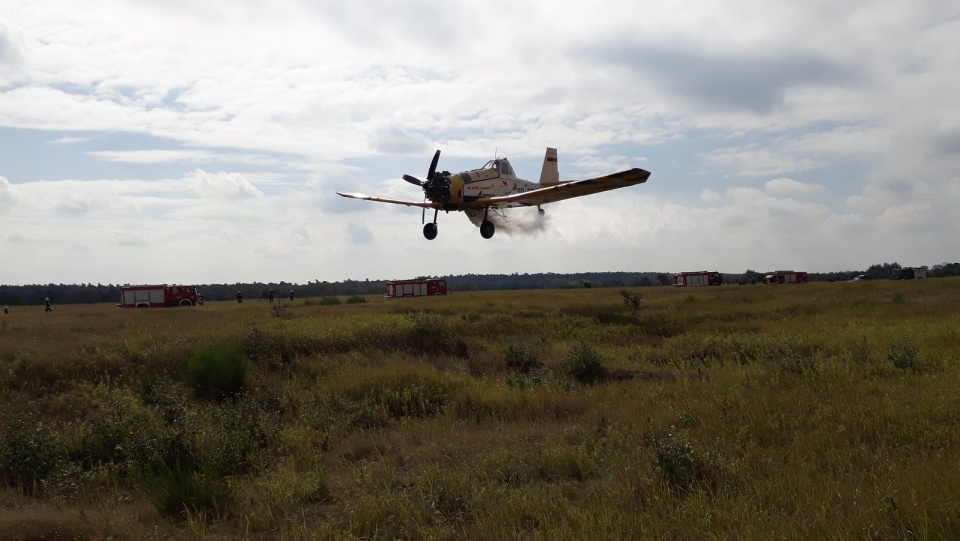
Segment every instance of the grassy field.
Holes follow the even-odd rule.
[[[215,303],[188,309],[122,310],[112,305],[16,307],[0,319],[0,539],[959,539],[960,530],[960,279],[689,288],[601,289],[461,293],[427,299],[342,298],[302,299],[277,306],[265,302]]]

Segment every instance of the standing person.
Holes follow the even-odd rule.
[[[269,302],[272,304],[274,302],[275,294],[274,289],[271,288],[269,291]]]
[[[289,300],[292,302],[294,299],[294,294],[293,290],[290,290],[289,295]]]
[[[236,295],[237,301],[238,303],[242,303],[243,301],[243,296],[242,292],[238,291]]]
[[[45,298],[45,312],[49,312],[52,311],[51,302],[49,298]]]

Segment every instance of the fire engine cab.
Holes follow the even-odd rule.
[[[716,271],[700,271],[696,272],[686,272],[674,274],[674,286],[696,286],[719,285],[723,285],[723,277],[721,273]]]
[[[121,297],[118,306],[132,308],[170,307],[179,306],[193,306],[198,304],[199,296],[195,286],[181,285],[145,285],[131,286],[121,286]]]
[[[416,279],[414,280],[405,280],[391,281],[387,283],[387,292],[386,297],[412,297],[442,295],[447,295],[447,285],[445,279]]]

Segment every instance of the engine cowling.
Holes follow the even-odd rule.
[[[435,173],[432,178],[423,183],[423,190],[426,198],[435,203],[445,203],[450,199],[451,191],[451,186],[450,173],[446,171]]]

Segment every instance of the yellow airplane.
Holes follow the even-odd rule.
[[[518,178],[507,158],[497,158],[489,161],[481,168],[453,174],[447,171],[436,171],[441,150],[436,151],[424,181],[404,173],[402,178],[408,182],[422,187],[424,194],[423,202],[401,200],[355,193],[336,192],[341,196],[349,198],[418,207],[422,207],[422,222],[427,208],[435,210],[433,222],[424,224],[423,236],[430,241],[438,236],[437,215],[439,210],[450,211],[464,211],[471,217],[478,218],[482,215],[479,225],[481,236],[487,240],[495,234],[495,225],[489,218],[490,209],[528,206],[537,206],[541,217],[544,213],[541,205],[571,198],[645,183],[651,173],[643,169],[635,168],[605,176],[584,180],[560,181],[557,160],[557,149],[547,147],[539,183]]]

